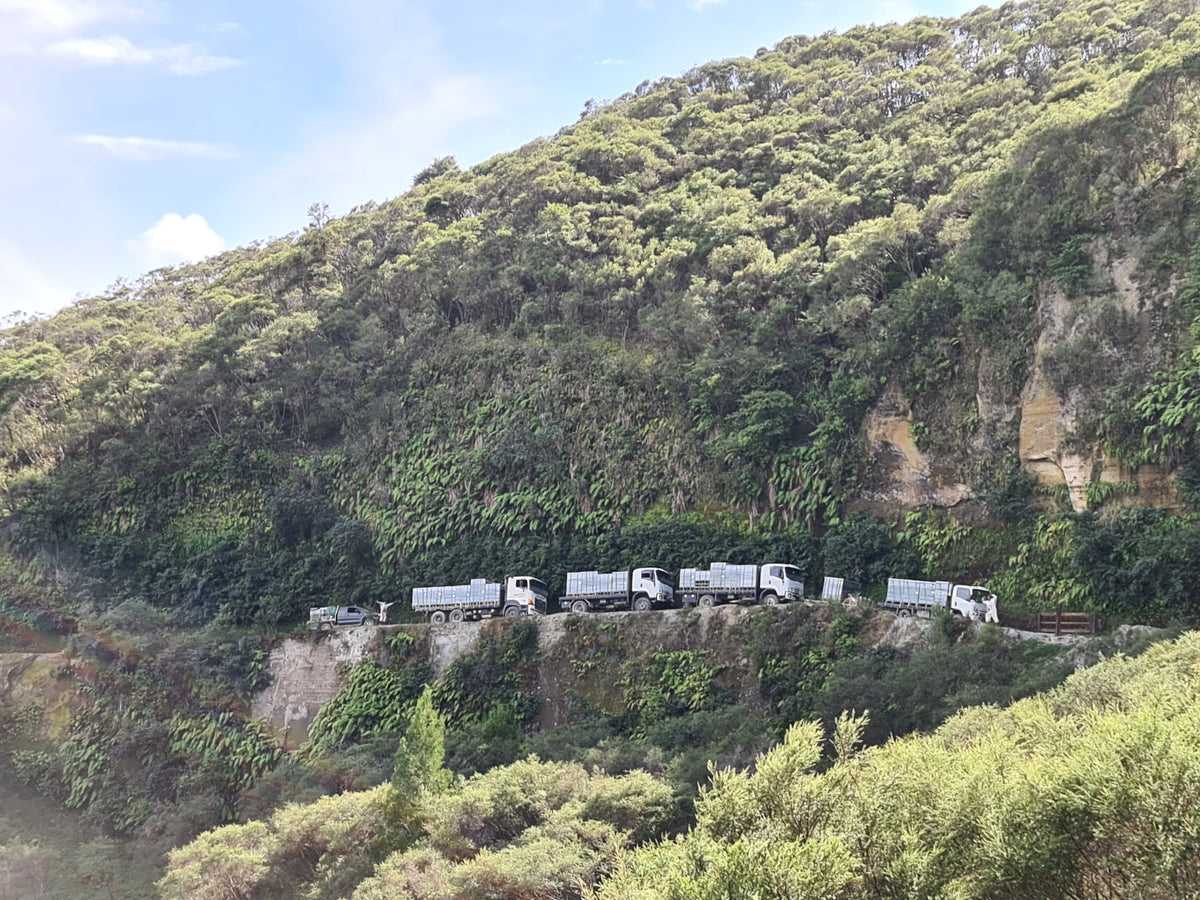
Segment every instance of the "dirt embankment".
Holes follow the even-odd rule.
[[[725,606],[710,610],[672,610],[641,613],[607,613],[584,616],[553,615],[535,619],[539,635],[537,689],[542,706],[542,727],[549,728],[568,720],[585,706],[618,712],[627,688],[658,652],[706,651],[721,671],[720,682],[750,708],[758,703],[752,647],[756,630],[795,627],[799,619],[819,627],[830,620],[830,609],[819,605],[795,604],[776,608]],[[319,708],[340,690],[350,670],[365,658],[388,664],[388,636],[407,631],[436,674],[444,672],[457,658],[473,651],[483,636],[495,637],[515,621],[497,619],[479,623],[341,628],[282,641],[270,654],[270,685],[253,697],[251,715],[266,721],[287,749],[300,747]],[[20,721],[27,710],[37,740],[61,740],[71,719],[75,697],[69,669],[82,663],[60,653],[0,653],[0,711]],[[1106,638],[1049,635],[1001,628],[1007,641],[1031,640],[1072,646],[1068,660],[1078,667],[1094,662],[1100,652],[1112,653],[1155,638],[1157,630],[1126,625]],[[875,612],[865,616],[859,637],[867,647],[891,646],[911,653],[931,643],[930,621]]]
[[[583,616],[555,615],[536,618],[539,637],[537,687],[542,706],[542,727],[553,728],[586,706],[617,712],[628,679],[635,678],[657,652],[707,651],[721,670],[720,681],[750,708],[758,702],[751,647],[756,629],[794,627],[799,617],[818,626],[829,622],[831,611],[823,605],[794,604],[775,608],[724,606],[702,611],[692,609],[598,614]],[[283,641],[270,654],[271,685],[253,699],[252,716],[266,720],[286,747],[292,750],[305,741],[307,729],[322,704],[338,692],[352,666],[371,657],[386,666],[388,658],[387,637],[398,632],[408,632],[437,675],[443,672],[459,657],[473,651],[484,635],[496,635],[519,620],[496,619],[474,623],[343,628]],[[859,637],[870,648],[887,645],[909,652],[930,644],[930,619],[896,617],[879,610],[866,616]],[[1076,646],[1076,666],[1095,660],[1102,638],[1043,635],[1003,628],[1006,640],[1039,640]],[[1123,649],[1135,637],[1132,632],[1107,638],[1106,648]]]
[[[309,726],[321,706],[339,691],[348,672],[363,659],[380,656],[381,644],[379,630],[371,626],[338,628],[327,632],[316,632],[304,639],[285,639],[272,650],[269,660],[270,683],[252,698],[251,713],[253,718],[265,720],[285,748],[296,749],[304,742]]]
[[[59,741],[65,737],[72,713],[72,705],[75,700],[75,682],[69,675],[74,662],[61,652],[49,653],[0,653],[0,712],[11,720],[10,726],[17,730],[16,738],[25,739]]]
[[[538,689],[543,706],[543,724],[548,728],[565,720],[581,701],[606,706],[612,696],[620,697],[619,679],[630,668],[660,652],[683,650],[711,650],[729,683],[737,687],[746,684],[750,662],[742,639],[734,635],[760,610],[727,605],[708,611],[670,610],[641,613],[608,613],[582,617],[555,615],[536,618],[539,635]],[[405,631],[415,638],[415,649],[426,657],[436,675],[442,673],[459,657],[472,651],[483,636],[511,627],[515,620],[495,619],[473,623],[342,628],[281,642],[270,654],[271,685],[253,698],[252,716],[266,720],[287,748],[296,748],[304,741],[308,727],[321,705],[337,693],[350,669],[364,659],[373,658],[385,665],[388,659],[387,636]],[[793,613],[824,614],[824,610],[795,606]]]

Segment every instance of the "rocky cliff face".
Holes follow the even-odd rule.
[[[896,388],[888,390],[866,417],[863,428],[864,442],[875,463],[870,481],[862,497],[869,505],[876,504],[880,512],[885,513],[890,508],[914,509],[925,506],[952,507],[971,497],[971,488],[961,480],[955,467],[937,456],[924,452],[918,447],[913,431],[913,415],[909,401]]]
[[[71,673],[79,662],[60,652],[47,653],[0,653],[0,726],[9,730],[5,736],[19,748],[30,742],[61,742],[67,735],[73,713],[81,705],[76,694],[77,684]]]
[[[654,653],[701,649],[711,650],[723,672],[723,680],[752,705],[754,678],[743,629],[750,617],[770,611],[726,605],[707,611],[667,610],[650,613],[616,613],[580,618],[560,614],[536,618],[539,638],[538,693],[542,708],[542,726],[549,729],[569,719],[572,711],[584,700],[603,708],[620,692],[617,684],[626,666],[649,659]],[[494,637],[511,624],[507,619],[439,625],[405,625],[338,629],[309,638],[284,640],[270,655],[271,685],[253,698],[251,716],[265,720],[284,746],[293,750],[305,741],[307,729],[322,704],[337,694],[353,664],[372,658],[387,665],[386,636],[402,630],[414,636],[416,651],[425,657],[436,675],[442,673],[460,656],[471,652],[483,637]],[[777,614],[828,616],[828,610],[796,606]]]
[[[1107,452],[1102,441],[1094,437],[1100,405],[1098,394],[1122,373],[1151,367],[1158,352],[1167,308],[1173,302],[1177,284],[1155,285],[1140,277],[1141,261],[1136,255],[1122,255],[1111,239],[1097,239],[1089,249],[1093,267],[1090,290],[1075,297],[1048,283],[1037,289],[1035,337],[1024,383],[1017,394],[1006,387],[1005,369],[1012,364],[1005,354],[984,346],[973,363],[977,379],[974,415],[979,419],[972,439],[963,441],[960,453],[926,452],[917,446],[911,402],[897,388],[889,388],[866,416],[861,435],[874,463],[871,480],[862,498],[876,508],[953,507],[975,495],[961,473],[976,468],[980,458],[1014,453],[1036,486],[1062,491],[1069,506],[1077,512],[1114,500],[1125,506],[1162,507],[1176,513],[1184,507],[1173,473],[1158,465],[1131,466]]]
[[[546,730],[570,721],[583,706],[619,712],[623,678],[633,677],[654,654],[683,650],[707,650],[721,669],[720,681],[750,710],[759,706],[757,676],[749,648],[755,616],[776,616],[781,627],[785,617],[810,617],[815,623],[828,624],[831,614],[828,606],[793,604],[776,608],[724,606],[709,610],[667,610],[648,613],[613,613],[581,617],[554,615],[536,618],[538,633],[537,692],[542,710],[540,725]],[[353,665],[370,658],[387,665],[386,636],[405,631],[415,638],[414,649],[425,657],[437,675],[446,670],[455,659],[474,650],[482,638],[497,638],[514,620],[493,620],[477,623],[346,628],[304,639],[285,639],[270,655],[271,685],[253,698],[252,716],[266,721],[284,746],[293,750],[305,741],[308,726],[321,705],[336,695]],[[868,647],[891,646],[908,652],[929,645],[931,620],[899,617],[877,610],[865,618],[860,636]],[[1079,646],[1078,666],[1095,659],[1098,637],[1037,635],[1004,628],[1009,640],[1032,639]]]
[[[1088,485],[1123,485],[1122,503],[1129,506],[1164,507],[1177,511],[1182,505],[1173,477],[1159,465],[1145,465],[1134,468],[1107,454],[1100,442],[1079,440],[1095,410],[1088,409],[1093,384],[1080,383],[1065,392],[1058,390],[1052,373],[1056,351],[1075,345],[1095,348],[1103,355],[1113,371],[1152,351],[1148,344],[1168,302],[1174,297],[1175,285],[1155,289],[1138,281],[1139,258],[1115,255],[1116,249],[1107,241],[1096,240],[1092,245],[1093,281],[1110,289],[1081,299],[1068,298],[1061,289],[1042,289],[1038,305],[1039,332],[1030,376],[1022,394],[1018,453],[1022,464],[1038,485],[1067,488],[1071,508],[1078,512],[1090,507]],[[1116,314],[1132,338],[1124,359],[1103,345],[1101,318]]]
[[[285,639],[271,651],[269,663],[270,682],[268,687],[253,697],[250,717],[266,721],[283,747],[290,750],[298,748],[304,741],[309,726],[323,703],[338,692],[348,671],[365,658],[379,657],[381,650],[380,631],[369,625],[316,634],[310,639]]]

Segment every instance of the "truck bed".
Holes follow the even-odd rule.
[[[440,586],[413,588],[412,605],[414,610],[450,609],[457,608],[467,609],[490,608],[499,607],[501,600],[501,585],[497,583],[490,583],[483,579],[476,579],[466,585]]]
[[[732,565],[723,563],[712,563],[710,569],[681,569],[679,586],[681,590],[698,591],[709,589],[716,591],[753,591],[757,589],[758,577],[758,567],[754,565]]]
[[[567,576],[566,596],[571,597],[620,597],[628,594],[629,574],[625,571],[602,573],[595,571],[569,572]]]
[[[904,579],[889,579],[887,593],[883,607],[904,607],[929,608],[946,606],[951,588],[951,582],[933,582]]]

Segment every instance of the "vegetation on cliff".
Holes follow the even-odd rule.
[[[945,739],[849,754],[858,729],[872,746],[908,729],[931,729],[968,701],[1007,702],[1057,677],[988,636],[959,644],[949,629],[924,661],[863,652],[849,623],[747,636],[763,715],[746,720],[704,649],[647,655],[616,705],[584,702],[574,733],[536,734],[527,641],[485,650],[438,681],[428,699],[446,720],[448,767],[485,792],[506,779],[568,781],[560,800],[537,812],[538,834],[467,845],[445,793],[408,824],[414,846],[357,845],[357,835],[398,814],[376,794],[326,802],[335,834],[297,837],[306,816],[278,804],[386,780],[398,739],[431,675],[397,644],[394,667],[363,667],[314,729],[308,761],[289,760],[241,717],[272,633],[297,625],[310,605],[388,602],[403,616],[410,587],[530,570],[558,588],[569,569],[779,560],[862,581],[872,597],[889,574],[989,582],[1011,622],[1037,607],[1063,605],[1151,623],[1196,622],[1200,522],[1190,510],[1200,490],[1200,172],[1195,151],[1200,115],[1200,16],[1192,0],[1028,0],[961,16],[784,40],[772,49],[642,85],[556,134],[463,172],[451,158],[434,161],[402,196],[333,219],[317,204],[304,231],[120,284],[53,317],[0,330],[0,647],[14,649],[43,627],[72,636],[65,679],[80,689],[54,742],[4,711],[5,762],[93,826],[165,846],[237,817],[260,819],[205,838],[212,851],[246,861],[250,891],[268,891],[292,870],[332,894],[374,872],[384,893],[418,870],[444,893],[475,878],[540,877],[536,854],[557,847],[585,882],[617,865],[612,884],[653,893],[694,859],[711,859],[714,880],[751,863],[813,873],[794,890],[887,897],[903,887],[975,896],[1011,864],[995,832],[976,881],[957,871],[947,849],[968,830],[1007,827],[1003,801],[991,819],[918,820],[910,782],[812,820],[781,820],[772,806],[731,825],[717,814],[755,796],[780,804],[833,789],[841,777],[887,780],[875,763]],[[802,726],[751,776],[720,776],[689,838],[628,858],[625,819],[575,815],[595,792],[635,790],[662,831],[682,827],[707,760],[743,768],[798,721],[832,722],[869,692],[871,719],[842,721],[842,758],[828,772],[773,783],[772,760],[815,760],[817,730]],[[1134,849],[1127,880],[1148,897],[1189,872],[1142,861],[1153,782],[1137,782],[1148,806],[1081,789],[1042,834],[1093,861],[1110,833]],[[1095,463],[1083,511],[1066,489],[1035,485],[1019,456],[1020,397],[1048,386],[1070,424],[1065,446]],[[881,409],[897,407],[931,486],[962,485],[954,509],[900,508],[869,432]],[[972,713],[990,753],[1025,772],[990,724],[1022,735],[1019,713]],[[1163,508],[1137,493],[1138,466],[1158,465],[1174,491]],[[907,845],[850,846],[844,835],[892,822]],[[924,793],[932,809],[960,813],[957,779]],[[1083,739],[1062,742],[1061,772],[1096,762]],[[979,758],[949,756],[988,802]],[[1033,857],[1018,877],[1056,897]],[[1070,720],[1081,735],[1116,711]],[[1185,719],[1166,709],[1163,735]]]
[[[1200,826],[1200,638],[1194,632],[1175,642],[1157,645],[1136,659],[1118,657],[1073,675],[1060,687],[1002,709],[989,705],[965,709],[932,734],[907,736],[867,750],[860,747],[867,716],[842,713],[829,733],[818,722],[798,723],[748,770],[719,769],[697,804],[695,826],[675,837],[659,838],[672,805],[668,787],[642,771],[616,777],[534,758],[456,782],[406,791],[400,814],[388,801],[389,786],[281,809],[268,820],[220,829],[173,853],[162,887],[164,897],[489,897],[524,900],[542,897],[655,898],[908,898],[913,896],[1074,898],[1183,897],[1197,892],[1195,833]]]
[[[645,626],[657,613],[561,619],[565,634],[541,647],[532,622],[499,620],[437,678],[410,634],[398,631],[387,639],[387,664],[368,658],[347,675],[344,689],[321,708],[302,753],[283,758],[261,726],[244,724],[245,694],[265,676],[261,652],[214,629],[173,634],[151,609],[125,606],[105,615],[105,623],[143,628],[141,636],[111,631],[103,644],[73,639],[65,654],[16,658],[0,703],[0,778],[20,779],[47,801],[74,813],[80,840],[34,859],[17,854],[39,830],[1,852],[16,865],[39,863],[51,877],[47,897],[77,895],[77,872],[89,866],[77,845],[109,848],[90,863],[112,872],[132,846],[149,867],[202,832],[231,823],[268,820],[282,807],[391,781],[404,801],[387,801],[387,814],[411,824],[389,826],[393,844],[419,832],[424,811],[411,806],[421,784],[439,787],[447,769],[456,779],[477,777],[535,754],[542,760],[617,776],[646,771],[666,795],[655,815],[662,828],[674,832],[691,825],[697,786],[707,782],[709,764],[744,767],[776,743],[792,722],[814,719],[832,724],[846,706],[878,709],[866,738],[872,745],[909,730],[933,728],[968,702],[1007,702],[1058,682],[1083,659],[1076,648],[1005,643],[993,627],[976,634],[949,616],[935,624],[930,642],[908,651],[886,644],[872,650],[868,635],[895,619],[890,613],[839,615],[799,605],[750,611],[740,623],[704,623],[701,613],[679,614],[679,641],[664,647],[661,633]],[[381,861],[368,847],[354,872]],[[124,896],[145,896],[145,884],[125,889]],[[555,706],[554,719],[543,717],[543,703]]]
[[[304,232],[118,285],[49,319],[12,326],[0,338],[0,503],[19,553],[53,550],[104,578],[99,604],[137,596],[187,622],[291,623],[312,603],[404,600],[408,587],[531,567],[554,583],[570,567],[602,565],[604,535],[629,548],[641,529],[695,515],[749,540],[673,544],[690,563],[785,549],[818,566],[822,547],[805,541],[847,521],[847,510],[873,496],[879,473],[860,431],[868,411],[890,390],[911,405],[911,434],[944,480],[966,484],[978,499],[958,520],[973,551],[967,574],[984,577],[1021,558],[1006,603],[1075,601],[1127,617],[1189,618],[1192,606],[1166,579],[1115,577],[1112,570],[1173,571],[1175,582],[1194,583],[1191,520],[1070,518],[1047,546],[1016,453],[1013,411],[1032,373],[1040,297],[1063,295],[1073,330],[1038,363],[1077,418],[1075,440],[1135,464],[1154,461],[1179,470],[1186,497],[1197,417],[1193,347],[1197,18],[1188,0],[1132,0],[1114,5],[1052,0],[810,38],[792,37],[750,59],[723,60],[641,86],[555,135],[462,172],[451,158],[433,162],[405,195],[332,220],[317,206]],[[1135,261],[1139,306],[1124,304],[1105,259]],[[1132,482],[1096,481],[1090,499],[1119,508]],[[946,576],[937,553],[922,553],[907,573]],[[1029,570],[1071,563],[1050,585]],[[1039,499],[1056,516],[1053,491]]]

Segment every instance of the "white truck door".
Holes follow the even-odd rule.
[[[537,601],[540,595],[543,610],[548,600],[549,592],[547,586],[537,578],[523,576],[508,578],[507,589],[506,605],[518,605],[529,611],[537,608]]]
[[[976,602],[974,598],[974,588],[966,585],[956,585],[953,590],[951,604],[951,610],[973,620],[980,621],[985,617],[987,610],[982,604]]]
[[[760,586],[764,592],[768,590],[782,598],[786,598],[787,592],[784,580],[784,569],[782,565],[772,565],[762,566],[762,573],[760,577]]]
[[[654,569],[648,568],[641,568],[634,570],[631,587],[631,593],[635,596],[641,592],[652,599],[657,598],[658,588]]]
[[[509,587],[508,594],[506,599],[507,603],[515,603],[525,606],[531,605],[532,601],[528,583],[528,578],[522,577],[520,578],[511,578],[509,581]]]

